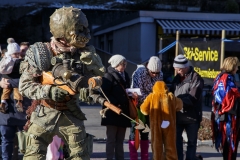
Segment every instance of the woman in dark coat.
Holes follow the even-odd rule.
[[[112,65],[108,67],[108,70],[106,74],[105,74],[103,78],[102,89],[105,94],[108,98],[110,102],[121,109],[123,113],[129,116],[129,104],[128,97],[127,97],[125,89],[130,87],[130,79],[127,73],[125,70],[127,63],[125,57],[124,57],[120,55],[115,55],[110,58],[108,62]],[[126,128],[131,126],[130,120],[122,115],[117,114],[111,110],[107,110],[105,114],[106,118],[102,118],[102,120],[101,125],[106,126],[107,141],[106,144],[106,152],[107,160],[112,160],[114,157],[114,153],[115,155],[115,159],[120,160],[124,160],[123,142],[125,137]],[[105,109],[105,107],[102,108]]]

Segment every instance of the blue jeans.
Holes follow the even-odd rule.
[[[2,142],[2,159],[5,160],[11,160],[12,158],[13,149],[14,143],[14,139],[16,135],[16,133],[18,130],[19,128],[20,130],[24,127],[22,126],[11,126],[3,125],[1,126],[0,127],[1,136]]]
[[[183,160],[183,139],[182,134],[184,130],[185,129],[187,136],[188,140],[187,144],[186,159],[187,160],[194,160],[196,156],[196,148],[197,144],[198,130],[200,126],[200,123],[192,123],[188,124],[177,124],[176,127],[177,132],[176,143],[177,148],[178,160]]]

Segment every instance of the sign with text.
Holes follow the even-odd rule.
[[[199,73],[204,80],[204,83],[209,85],[213,85],[213,80],[220,72],[220,62],[221,46],[221,42],[220,40],[218,41],[211,41],[207,42],[201,41],[180,41],[179,46],[179,54],[184,54],[186,57],[190,62],[196,72]]]

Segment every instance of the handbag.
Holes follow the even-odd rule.
[[[136,119],[138,115],[136,107],[134,104],[132,99],[130,98],[129,98],[128,94],[127,94],[125,89],[124,89],[123,85],[119,83],[123,89],[125,93],[127,98],[128,98],[129,104],[129,117],[135,120]]]
[[[129,95],[127,95],[129,102],[129,114],[130,118],[135,119],[137,118],[138,114],[137,115],[137,110],[133,102],[128,96]]]
[[[136,119],[138,115],[137,110],[135,104],[134,104],[132,99],[130,98],[129,97],[125,89],[121,83],[119,82],[115,76],[114,74],[113,76],[116,80],[119,85],[121,86],[124,91],[124,94],[125,92],[127,99],[128,97],[129,105],[129,116],[130,118],[135,120]]]

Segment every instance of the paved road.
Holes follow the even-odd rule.
[[[86,131],[91,134],[95,136],[94,141],[93,149],[93,153],[91,156],[91,160],[104,160],[105,158],[105,139],[106,141],[105,127],[101,126],[101,118],[99,112],[101,110],[101,106],[82,106],[82,111],[86,114],[87,120],[85,123]],[[205,145],[199,145],[197,149],[197,153],[202,155],[204,159],[205,160],[222,160],[222,158],[221,154],[217,152],[214,148],[211,147],[211,143],[205,143]],[[129,130],[128,128],[125,137],[124,147],[125,155],[125,160],[130,160],[129,155],[128,142],[127,144],[129,134]],[[210,117],[210,113],[211,109],[210,107],[203,107],[203,115],[207,117]],[[238,158],[236,159],[240,159],[240,146],[238,149]],[[152,152],[150,146],[149,149],[150,157],[152,156]],[[23,155],[19,155],[19,160],[21,160]],[[140,160],[140,156],[139,154],[139,158]],[[185,148],[186,150],[186,145]]]
[[[105,156],[105,142],[106,136],[105,131],[105,127],[101,126],[100,127],[101,120],[101,116],[100,118],[99,112],[102,108],[99,106],[84,106],[83,105],[82,110],[86,115],[87,119],[85,122],[86,129],[88,133],[95,135],[95,141],[93,147],[93,154],[91,155],[91,159],[94,160],[104,160]],[[204,159],[205,160],[222,160],[222,158],[221,153],[218,153],[215,149],[211,147],[211,143],[205,143],[205,145],[199,145],[197,149],[197,153],[202,155]],[[128,128],[125,137],[124,149],[125,153],[125,159],[128,160],[129,158],[129,151],[127,142],[129,134],[129,130]],[[211,109],[210,107],[203,107],[203,115],[207,117],[210,117],[210,113]],[[240,146],[238,150],[238,156],[240,160]],[[150,156],[152,155],[151,148],[149,148]]]

